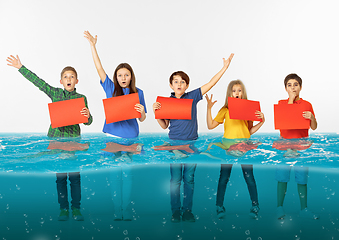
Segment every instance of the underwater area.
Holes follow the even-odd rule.
[[[22,239],[33,240],[96,239],[144,240],[155,239],[175,240],[198,239],[229,239],[258,240],[281,239],[287,240],[316,239],[339,239],[339,198],[337,193],[339,178],[339,135],[334,133],[312,133],[309,138],[296,141],[281,140],[278,133],[256,134],[248,141],[238,140],[233,142],[223,141],[220,133],[201,133],[196,141],[171,141],[166,134],[154,133],[141,134],[137,139],[124,140],[107,137],[102,133],[90,134],[83,134],[81,139],[50,139],[42,133],[0,133],[0,179],[1,183],[0,198],[0,240]],[[192,212],[196,222],[181,221],[172,223],[170,179],[170,164],[196,164]],[[59,221],[60,208],[56,180],[59,173],[80,173],[81,204],[80,209],[83,219],[73,219],[71,209],[69,218]],[[227,186],[223,204],[226,210],[223,218],[219,218],[216,211],[216,202],[221,165],[226,166],[233,166]],[[259,211],[256,217],[250,216],[251,200],[242,169],[244,165],[252,165],[258,195]],[[277,219],[277,204],[278,180],[283,176],[288,182],[283,207],[285,215],[281,218]],[[302,171],[307,182],[307,194],[299,197],[295,173],[299,176]],[[311,215],[303,215],[301,211],[301,202],[306,199]],[[70,207],[75,198],[68,180],[68,200]],[[181,194],[185,185],[181,180]],[[290,170],[290,176],[286,173]]]

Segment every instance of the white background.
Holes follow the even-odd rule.
[[[0,132],[47,132],[50,123],[47,105],[51,100],[29,82],[14,68],[6,65],[6,56],[18,54],[25,66],[52,85],[62,87],[59,82],[61,69],[71,64],[78,72],[79,83],[76,87],[78,92],[86,95],[94,121],[91,126],[82,126],[82,132],[101,132],[104,121],[104,114],[102,100],[105,96],[92,60],[89,44],[83,36],[84,30],[88,30],[94,35],[98,35],[97,49],[106,72],[111,78],[117,65],[122,62],[131,63],[137,78],[136,85],[144,91],[148,111],[147,118],[140,126],[140,132],[163,132],[153,116],[152,105],[157,96],[169,96],[171,91],[167,80],[173,71],[184,70],[191,77],[190,91],[208,82],[223,66],[222,58],[235,53],[232,63],[217,85],[210,91],[218,101],[212,110],[213,118],[224,103],[227,86],[230,80],[240,79],[245,83],[249,99],[260,101],[262,110],[266,117],[266,122],[259,132],[275,132],[273,118],[273,106],[278,100],[287,98],[283,83],[285,76],[290,73],[297,73],[303,80],[303,87],[300,96],[312,103],[318,122],[318,132],[339,132],[338,125],[337,94],[338,84],[339,28],[338,1],[287,0],[257,0],[179,1],[175,0],[165,1],[126,0],[122,1],[77,1],[73,0],[61,1],[38,1],[28,0],[8,1],[0,0],[0,76]],[[199,132],[207,132],[206,121],[206,99],[198,104]],[[213,131],[222,132],[224,127],[220,126]]]

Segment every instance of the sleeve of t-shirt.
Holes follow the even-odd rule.
[[[145,103],[143,91],[141,89],[137,89],[138,91],[139,98],[140,104],[142,104],[144,107],[145,113],[147,113],[146,104]]]
[[[100,83],[104,90],[106,94],[106,97],[109,98],[113,97],[114,88],[114,84],[112,80],[109,78],[107,74],[106,73],[106,78],[104,82],[103,83],[100,79]]]
[[[214,119],[214,121],[219,122],[217,123],[222,124],[224,122],[225,116],[227,112],[227,108],[224,108],[220,109],[217,115]]]
[[[197,103],[198,102],[202,99],[202,97],[201,88],[196,88],[198,89],[192,90],[192,91],[187,93],[187,97],[184,97],[188,99],[193,99],[193,102]]]

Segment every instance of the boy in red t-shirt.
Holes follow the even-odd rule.
[[[317,128],[317,123],[311,103],[304,100],[299,97],[299,94],[302,88],[302,79],[296,74],[288,74],[284,80],[285,88],[289,96],[288,100],[280,100],[278,104],[298,104],[302,105],[305,110],[303,113],[303,117],[310,120],[310,126],[313,131]],[[297,183],[301,207],[300,216],[313,219],[318,219],[318,216],[312,212],[307,208],[307,189],[308,167],[294,167],[295,175],[295,179]],[[283,208],[283,204],[286,193],[287,187],[287,182],[289,181],[290,177],[291,166],[285,166],[276,168],[276,178],[278,182],[277,191],[277,219],[283,219],[285,215]],[[288,139],[303,138],[308,137],[308,129],[287,129],[279,131],[282,138]]]

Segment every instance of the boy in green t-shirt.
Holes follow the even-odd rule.
[[[80,98],[84,98],[86,107],[81,110],[81,114],[88,118],[88,122],[84,125],[90,125],[93,120],[87,105],[87,100],[85,96],[76,92],[75,86],[78,82],[76,70],[72,67],[66,67],[62,70],[60,82],[65,89],[52,87],[47,83],[25,67],[21,62],[18,56],[15,57],[12,55],[7,58],[8,65],[17,68],[22,75],[47,95],[54,102],[65,100]],[[68,220],[69,216],[69,207],[67,187],[67,175],[71,183],[72,209],[72,215],[75,220],[79,221],[83,221],[84,219],[80,211],[81,190],[80,183],[80,172],[73,172],[69,173],[56,173],[57,180],[56,181],[57,185],[58,199],[61,211],[58,220],[63,221]],[[78,124],[68,126],[55,128],[50,127],[48,133],[48,137],[54,138],[63,137],[80,137],[80,128]]]

